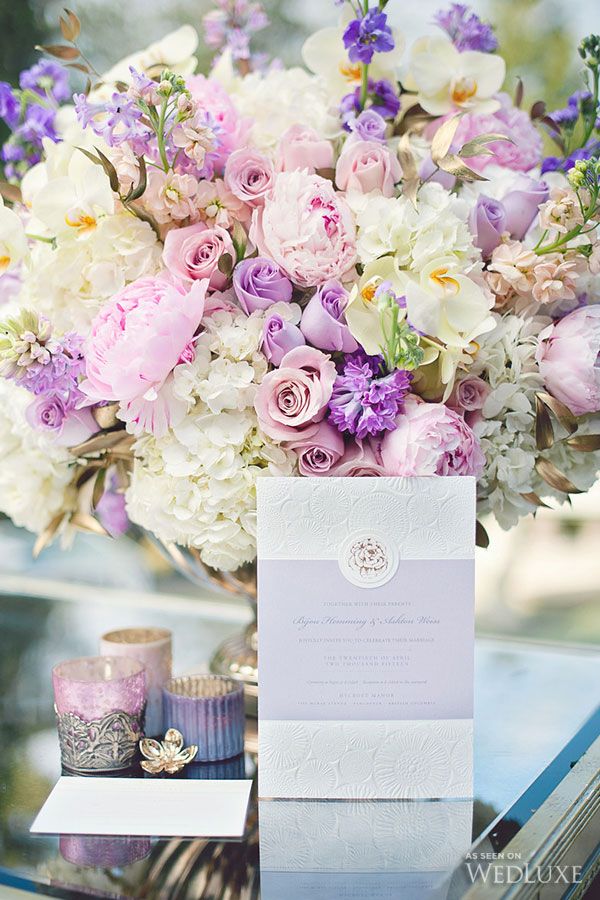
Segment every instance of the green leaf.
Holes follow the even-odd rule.
[[[140,171],[140,177],[137,186],[131,189],[126,198],[126,202],[134,201],[140,198],[145,192],[147,185],[147,170],[145,161],[143,155],[137,158]]]
[[[110,185],[113,191],[118,193],[119,189],[119,179],[115,168],[111,161],[96,147],[95,148],[102,166],[109,179]]]

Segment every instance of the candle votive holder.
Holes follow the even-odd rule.
[[[206,762],[229,759],[242,753],[244,746],[245,717],[243,684],[222,676],[199,674],[172,678],[163,686],[163,710],[164,722],[171,728],[175,728],[183,734],[186,743],[198,745],[197,762]]]
[[[169,629],[149,627],[114,630],[104,634],[101,639],[100,650],[102,655],[121,656],[139,660],[145,666],[146,674],[147,698],[144,729],[146,736],[155,736],[163,734],[162,686],[172,676],[172,633]]]
[[[137,753],[138,743],[143,734],[143,719],[146,696],[146,676],[142,662],[125,657],[100,656],[75,659],[60,663],[53,668],[52,676],[62,764],[65,769],[80,774],[96,774],[129,768]]]

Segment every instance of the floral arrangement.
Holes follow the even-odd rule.
[[[600,464],[600,299],[599,98],[600,36],[589,36],[579,47],[586,87],[552,113],[539,101],[527,113],[520,82],[504,93],[505,67],[492,29],[461,3],[437,14],[431,33],[405,52],[402,35],[390,26],[385,2],[340,2],[341,25],[313,33],[302,50],[306,68],[287,68],[252,53],[251,35],[268,24],[263,8],[251,0],[219,0],[204,21],[206,42],[217,54],[210,75],[195,74],[197,35],[188,25],[100,76],[78,47],[80,20],[68,10],[60,23],[65,43],[44,48],[48,57],[21,74],[19,89],[0,83],[0,113],[12,133],[2,149],[5,173],[0,212],[0,448],[0,510],[38,534],[37,551],[59,534],[66,540],[78,529],[117,535],[133,521],[167,544],[185,545],[207,566],[231,571],[255,557],[255,485],[259,476],[470,475],[478,478],[478,513],[495,515],[504,528],[548,502],[590,489]],[[86,76],[86,91],[70,96],[69,73]]]

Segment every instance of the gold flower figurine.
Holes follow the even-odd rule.
[[[182,734],[174,728],[169,728],[166,733],[163,741],[159,741],[149,738],[142,739],[139,744],[141,753],[146,759],[140,763],[145,772],[155,775],[165,772],[169,774],[174,774],[180,771],[185,765],[193,760],[198,751],[198,747],[193,744],[183,750],[184,739]]]

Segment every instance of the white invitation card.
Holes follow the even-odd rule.
[[[446,897],[449,874],[460,861],[471,845],[473,801],[332,801],[260,800],[259,805],[261,892],[262,900],[330,900],[337,897],[377,900],[439,900]]]
[[[266,798],[466,798],[472,795],[472,755],[474,604],[475,479],[465,477],[363,478],[267,478],[258,480],[259,766],[259,796]]]

